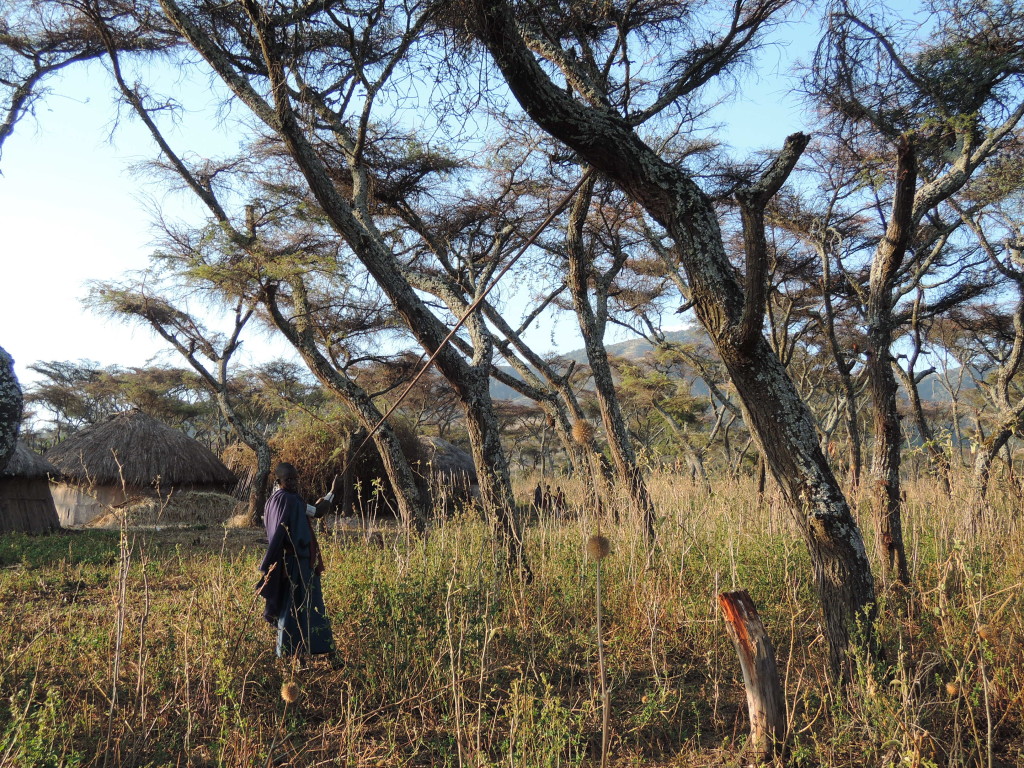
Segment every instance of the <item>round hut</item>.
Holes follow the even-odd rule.
[[[209,449],[187,435],[137,410],[111,415],[105,420],[77,432],[46,453],[46,458],[58,468],[61,477],[52,490],[60,522],[63,526],[84,525],[108,510],[142,498],[166,497],[173,491],[230,491],[236,481],[234,475]]]
[[[47,533],[61,528],[50,488],[50,478],[60,475],[58,469],[42,457],[28,449],[23,443],[18,442],[6,466],[0,473],[0,534],[10,532]]]
[[[418,440],[421,458],[417,464],[418,475],[427,483],[434,505],[451,512],[455,505],[479,495],[478,480],[474,463],[471,455],[461,448],[441,438],[421,436]]]

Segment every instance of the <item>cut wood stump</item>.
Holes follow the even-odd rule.
[[[761,764],[783,758],[786,727],[786,710],[774,650],[752,600],[745,590],[720,593],[718,599],[730,635],[738,654],[746,692],[751,730],[749,745],[753,758]]]

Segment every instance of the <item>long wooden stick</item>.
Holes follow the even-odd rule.
[[[486,298],[491,291],[547,227],[565,208],[593,172],[589,169],[582,174],[578,182],[530,235],[514,256],[508,261],[482,293],[471,303],[447,335],[416,374],[396,401],[369,431],[367,435],[348,459],[340,474],[344,477],[358,456],[376,432],[400,405],[423,375],[428,371],[442,351],[469,317]]]

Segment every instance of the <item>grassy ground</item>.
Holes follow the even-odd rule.
[[[299,669],[273,658],[273,635],[251,593],[262,546],[256,532],[208,526],[183,530],[93,531],[40,538],[0,537],[0,766],[261,766],[267,764],[369,766],[566,766],[599,764],[601,719],[594,612],[596,565],[584,555],[584,540],[596,530],[595,520],[543,521],[529,529],[527,547],[535,577],[529,585],[503,574],[486,525],[466,515],[440,524],[426,542],[386,533],[383,547],[340,533],[326,537],[325,594],[344,666],[337,670],[319,660]],[[910,486],[905,527],[915,586],[908,594],[883,587],[879,630],[888,663],[861,666],[855,682],[839,689],[829,681],[806,553],[777,501],[759,502],[750,485],[725,481],[711,498],[672,477],[655,477],[652,484],[661,517],[659,547],[649,559],[633,523],[601,523],[613,552],[602,564],[606,652],[611,704],[610,763],[625,766],[742,766],[747,721],[738,664],[717,609],[716,593],[733,587],[750,590],[773,640],[785,686],[792,761],[801,766],[1024,766],[1024,596],[1024,550],[1017,499],[1002,499],[980,530],[963,534],[963,504],[926,484]],[[300,688],[297,702],[282,701],[281,686],[294,680]]]

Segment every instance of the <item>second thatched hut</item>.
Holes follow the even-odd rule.
[[[0,533],[12,532],[45,533],[59,529],[60,525],[50,489],[50,478],[59,474],[56,468],[42,457],[28,449],[24,444],[19,442],[5,467],[0,473]]]
[[[52,490],[61,524],[67,526],[86,524],[108,510],[142,498],[163,497],[178,491],[230,491],[235,483],[235,476],[210,450],[189,436],[137,410],[114,415],[74,434],[47,452],[46,458],[56,466],[62,477]]]

